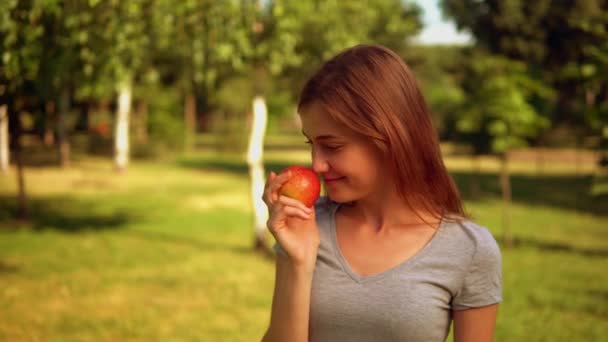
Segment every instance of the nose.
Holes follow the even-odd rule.
[[[316,151],[313,147],[312,154],[312,167],[314,172],[317,173],[326,173],[329,169],[329,164],[327,160],[323,154]]]

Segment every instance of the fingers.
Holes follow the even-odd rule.
[[[292,217],[296,217],[301,219],[306,220],[310,219],[312,217],[312,213],[306,211],[301,208],[285,205],[280,203],[275,206],[277,214],[282,216]]]
[[[264,202],[270,207],[278,200],[279,196],[278,191],[280,188],[291,176],[289,172],[286,172],[277,176],[272,170],[271,172],[265,186],[263,197]]]
[[[288,206],[296,207],[309,214],[312,214],[313,210],[313,209],[307,207],[301,202],[297,200],[281,195],[278,200],[278,203]]]
[[[305,207],[305,205],[298,201],[281,195],[277,202],[271,207],[269,220],[267,222],[268,227],[272,232],[285,226],[286,218],[298,218],[307,221],[314,218],[314,209]]]

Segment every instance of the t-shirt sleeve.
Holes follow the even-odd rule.
[[[494,238],[488,230],[483,228],[476,247],[476,251],[464,279],[463,284],[452,300],[452,309],[457,311],[461,310],[489,305],[498,303],[502,301],[502,257],[499,247]]]

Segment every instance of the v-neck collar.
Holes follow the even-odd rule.
[[[344,256],[339,246],[337,235],[336,222],[336,213],[341,204],[336,202],[329,214],[330,233],[332,242],[332,246],[336,256],[342,266],[343,270],[357,283],[364,283],[379,280],[388,276],[391,274],[396,272],[401,269],[409,267],[425,255],[429,253],[439,236],[445,225],[445,220],[441,219],[439,226],[433,235],[425,245],[412,256],[397,265],[379,273],[365,276],[360,275],[353,270]]]

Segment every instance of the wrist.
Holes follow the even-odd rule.
[[[293,273],[299,275],[312,275],[315,266],[316,260],[316,252],[313,258],[300,259],[296,259],[291,257],[287,255],[281,256],[280,254],[278,257],[281,262],[285,263],[288,269]]]

